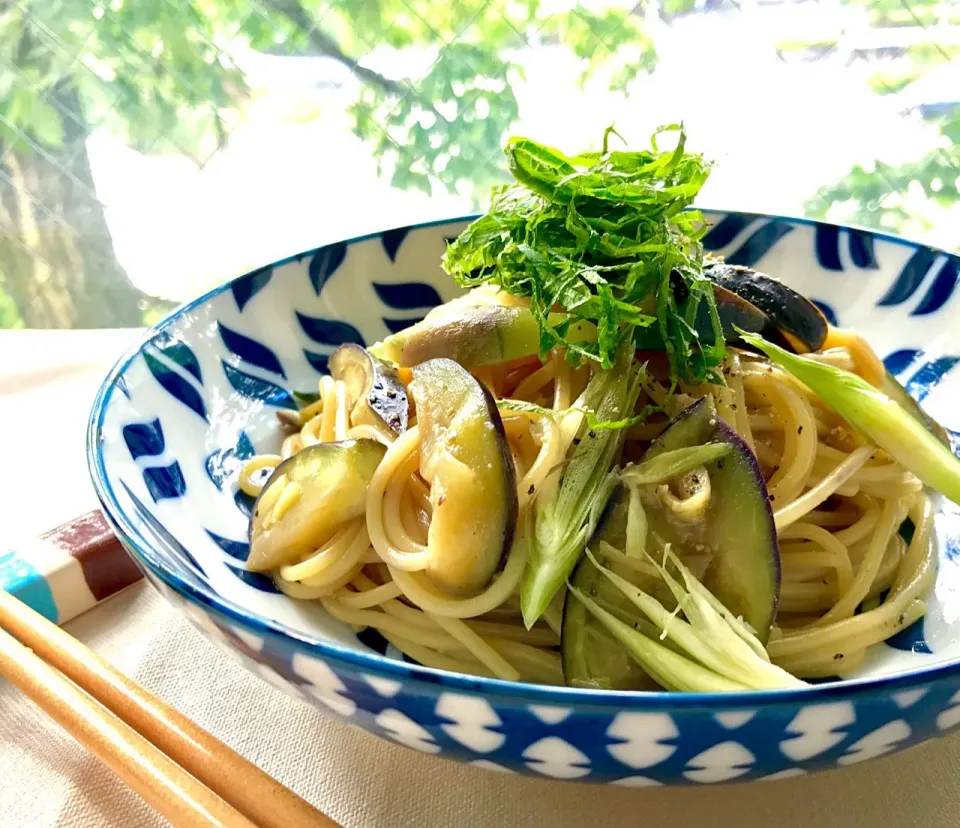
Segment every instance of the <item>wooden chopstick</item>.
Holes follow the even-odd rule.
[[[145,800],[177,825],[252,825],[269,828],[341,828],[336,823],[187,718],[145,690],[76,639],[9,594],[0,589],[0,625],[21,643],[0,632],[0,671],[136,790]]]
[[[89,697],[6,632],[0,630],[0,672],[78,740],[85,747],[97,756],[160,813],[176,825],[255,827],[253,823],[190,775],[135,731]]]

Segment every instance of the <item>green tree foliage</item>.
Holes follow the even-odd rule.
[[[143,153],[179,152],[202,164],[224,143],[242,111],[249,92],[243,75],[228,57],[237,46],[275,54],[327,56],[345,66],[356,80],[356,98],[349,108],[354,132],[367,143],[395,186],[432,192],[433,183],[461,192],[465,183],[482,188],[501,177],[498,153],[506,132],[519,115],[513,85],[523,72],[517,56],[531,43],[560,43],[583,60],[585,78],[600,66],[612,67],[611,87],[623,90],[635,75],[653,69],[657,58],[640,16],[613,2],[608,10],[572,8],[550,17],[538,0],[459,0],[440,4],[430,0],[45,0],[0,1],[0,196],[0,216],[7,228],[7,243],[0,245],[0,270],[19,317],[29,326],[97,326],[138,323],[148,305],[119,268],[90,173],[84,138],[93,129],[106,128]],[[411,66],[410,54],[426,58],[421,69],[378,72],[365,60],[374,50],[400,56],[388,65]],[[15,317],[5,309],[0,324]]]
[[[468,184],[479,193],[504,176],[500,159],[504,134],[519,115],[514,83],[523,76],[520,55],[529,44],[562,43],[584,62],[584,79],[601,66],[612,72],[611,87],[622,91],[638,73],[652,71],[657,61],[653,43],[644,31],[642,18],[616,3],[602,13],[579,8],[548,16],[539,0],[459,0],[443,4],[430,0],[339,0],[326,7],[319,26],[313,25],[317,11],[305,0],[263,0],[265,15],[244,24],[243,31],[253,49],[323,55],[339,61],[356,75],[362,86],[349,110],[356,134],[371,145],[381,169],[392,169],[392,185],[431,193],[434,180],[452,192]],[[358,62],[373,49],[403,51],[414,47],[426,56],[428,67],[418,74],[388,77]]]
[[[910,117],[929,121],[928,142],[918,148],[913,158],[895,163],[877,159],[871,164],[858,164],[842,179],[820,188],[805,206],[809,215],[822,218],[827,217],[914,235],[935,230],[938,221],[944,221],[945,210],[960,202],[960,109],[960,104],[924,114],[920,107]],[[878,28],[909,27],[912,32],[925,32],[919,40],[901,49],[868,79],[868,85],[877,94],[893,96],[910,89],[911,85],[960,57],[960,45],[938,42],[938,26],[960,25],[960,7],[946,0],[847,0],[848,5],[863,6],[872,26]],[[960,101],[960,89],[954,99]]]
[[[844,213],[834,217],[857,224],[913,235],[934,230],[938,208],[949,208],[960,201],[960,106],[952,117],[943,119],[939,132],[950,144],[919,153],[915,159],[896,165],[877,160],[872,167],[857,165],[841,180],[821,188],[807,205],[807,213],[815,217],[825,218],[832,207],[839,207]],[[914,203],[906,200],[911,191],[922,194],[932,210],[919,212]]]

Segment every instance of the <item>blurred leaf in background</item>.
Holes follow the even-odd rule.
[[[120,266],[92,176],[86,140],[91,131],[104,128],[141,153],[179,153],[202,168],[227,139],[250,94],[244,76],[229,56],[236,46],[271,54],[327,57],[347,68],[357,83],[356,99],[348,109],[355,134],[365,141],[394,186],[432,192],[435,183],[453,192],[482,192],[501,177],[499,151],[506,132],[519,113],[512,84],[522,71],[514,56],[529,43],[547,41],[565,45],[584,61],[584,78],[605,62],[614,67],[610,87],[622,90],[639,73],[652,71],[657,57],[635,8],[613,2],[547,14],[538,0],[460,0],[441,4],[427,0],[92,0],[15,0],[0,4],[0,318],[0,326],[57,327],[133,326],[156,318],[165,306],[136,290]],[[364,60],[375,50],[391,50],[397,70],[383,75]]]
[[[132,286],[116,258],[111,237],[91,173],[86,141],[91,130],[103,126],[122,136],[133,147],[145,152],[178,151],[203,161],[225,137],[223,114],[241,98],[244,87],[241,74],[226,62],[214,42],[221,33],[218,18],[208,18],[193,6],[161,0],[112,0],[104,5],[83,0],[35,0],[0,6],[0,234],[0,271],[7,298],[0,307],[15,306],[17,320],[29,327],[88,327],[139,326],[145,313],[159,304]],[[8,310],[0,322],[12,318]]]
[[[939,227],[958,225],[960,204],[960,4],[938,0],[847,0],[848,4],[866,9],[871,27],[880,30],[874,42],[875,51],[884,53],[883,65],[868,78],[869,89],[886,98],[906,116],[927,122],[928,143],[897,159],[877,159],[871,163],[858,164],[843,179],[821,187],[806,205],[806,212],[812,217],[859,224],[915,237],[927,235]],[[953,231],[934,241],[960,250],[960,237]]]

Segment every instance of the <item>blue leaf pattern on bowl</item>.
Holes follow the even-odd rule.
[[[125,425],[122,430],[123,439],[130,453],[132,459],[136,460],[144,456],[156,456],[162,454],[165,448],[165,442],[159,417],[148,423],[133,423]]]
[[[894,376],[899,377],[905,373],[907,369],[915,363],[921,355],[921,351],[917,349],[899,349],[886,356],[883,361],[886,369]]]
[[[383,283],[373,282],[372,285],[379,299],[385,304],[392,308],[404,310],[432,309],[443,302],[438,292],[433,286],[418,282],[392,283]]]
[[[203,383],[200,365],[196,356],[189,346],[181,340],[176,338],[170,333],[164,332],[154,337],[151,344],[170,361],[178,365],[189,373],[201,384]]]
[[[273,265],[259,269],[238,279],[231,284],[231,290],[238,309],[241,313],[250,301],[267,286],[273,276]]]
[[[245,541],[235,541],[221,536],[207,529],[206,533],[220,548],[232,558],[244,564],[249,556],[250,549],[249,543]]]
[[[224,482],[238,472],[243,462],[253,457],[256,452],[249,438],[245,432],[241,431],[238,437],[237,445],[229,448],[216,450],[206,457],[204,464],[208,477],[218,489],[222,491]]]
[[[840,256],[840,228],[827,225],[817,225],[815,232],[815,244],[817,260],[822,269],[842,273],[843,267]]]
[[[155,502],[165,499],[172,499],[182,497],[186,492],[186,484],[180,464],[176,461],[165,467],[148,467],[143,469],[143,478],[150,494]]]
[[[244,583],[262,592],[269,593],[280,594],[281,592],[272,579],[263,573],[250,571],[243,568],[228,564],[228,570],[240,580]]]
[[[721,250],[734,241],[736,237],[759,217],[742,214],[730,214],[723,218],[703,236],[703,244],[706,250],[713,251]]]
[[[772,249],[781,238],[793,231],[793,226],[784,222],[772,221],[764,225],[752,234],[732,252],[724,257],[727,264],[753,267]]]
[[[931,649],[925,638],[924,629],[924,619],[922,618],[897,633],[885,642],[887,646],[903,651],[927,654],[933,654]]]
[[[849,238],[849,249],[851,260],[856,267],[862,269],[879,269],[874,248],[874,236],[869,231],[851,229],[847,231]]]
[[[395,262],[400,247],[412,228],[410,227],[403,227],[383,232],[380,237],[382,245],[391,262]]]
[[[160,385],[172,396],[206,421],[207,415],[203,399],[199,392],[184,378],[152,354],[150,350],[144,349],[142,352],[143,358],[150,372]]]
[[[384,317],[382,320],[385,326],[386,326],[392,335],[406,329],[419,322],[422,321],[422,317],[411,318],[409,319],[393,319],[395,318]]]
[[[244,361],[254,366],[286,378],[286,374],[284,369],[274,352],[261,343],[247,336],[231,330],[218,321],[218,329],[222,340],[227,349]]]
[[[321,354],[304,349],[304,356],[313,369],[317,371],[319,374],[324,375],[328,373],[328,365],[329,355]]]
[[[222,366],[229,383],[237,392],[246,397],[274,407],[294,410],[298,407],[291,393],[284,388],[270,381],[245,372],[223,361]]]
[[[234,495],[234,502],[238,510],[248,519],[252,515],[255,498],[238,489]]]
[[[342,243],[336,243],[319,249],[312,255],[308,268],[308,276],[313,287],[315,294],[319,297],[327,282],[337,271],[346,257],[346,245]]]
[[[906,390],[918,401],[922,401],[936,386],[942,379],[960,360],[957,356],[945,356],[926,363],[905,383]]]
[[[911,315],[918,316],[931,314],[940,310],[952,295],[960,277],[960,261],[957,257],[949,256],[940,269],[920,303],[911,313]]]
[[[918,289],[936,258],[936,253],[926,248],[919,248],[902,268],[895,281],[877,303],[880,307],[890,307],[899,305],[908,300]]]
[[[365,345],[364,339],[357,328],[345,322],[308,316],[298,311],[296,316],[303,331],[311,340],[320,344],[334,346],[349,343]]]

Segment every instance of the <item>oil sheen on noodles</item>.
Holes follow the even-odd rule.
[[[563,684],[558,648],[563,598],[562,592],[537,624],[527,631],[521,620],[518,601],[519,583],[525,567],[527,520],[535,492],[557,484],[558,469],[584,416],[571,406],[589,380],[588,368],[573,369],[557,351],[544,364],[533,358],[475,372],[497,400],[506,397],[537,403],[538,412],[500,411],[516,468],[519,515],[515,539],[498,575],[483,592],[468,598],[453,598],[439,591],[424,574],[431,509],[428,488],[418,473],[420,437],[415,418],[401,436],[371,425],[350,423],[344,384],[325,375],[319,383],[319,400],[287,418],[296,430],[284,439],[279,455],[260,455],[244,465],[238,482],[243,491],[256,497],[269,470],[304,447],[321,442],[372,437],[388,447],[368,488],[365,514],[340,526],[312,554],[272,572],[278,587],[292,598],[319,601],[332,616],[356,630],[372,628],[409,657],[426,666],[504,679]],[[922,616],[935,573],[932,508],[919,480],[853,431],[804,386],[766,361],[730,353],[724,369],[726,384],[683,388],[668,401],[677,409],[708,393],[713,396],[720,414],[755,452],[767,483],[781,550],[782,586],[778,615],[767,648],[772,661],[801,678],[845,675],[863,663],[867,649]],[[843,346],[813,357],[855,371],[863,355]],[[628,432],[626,444],[653,439],[666,421],[638,425]],[[639,404],[668,400],[665,388],[651,381]],[[908,516],[916,529],[908,544],[898,530]]]

